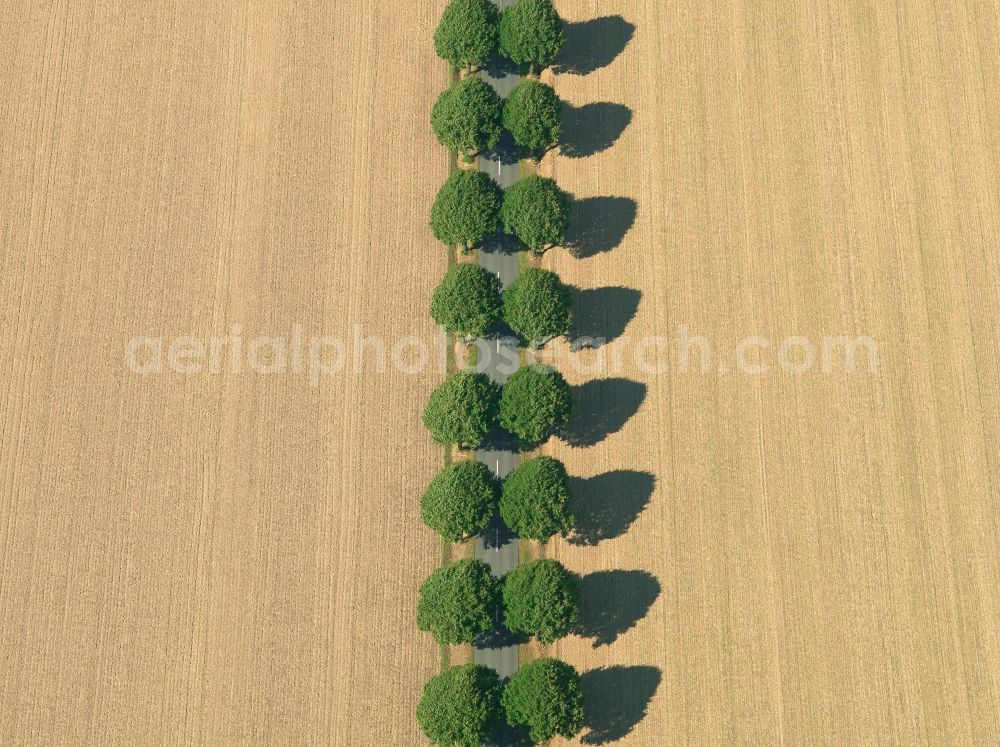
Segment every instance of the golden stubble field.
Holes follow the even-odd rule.
[[[606,20],[570,28],[570,39],[602,42],[569,55],[574,73],[553,78],[559,94],[572,105],[569,136],[577,156],[549,155],[541,167],[582,200],[576,236],[583,260],[555,250],[543,262],[581,289],[579,332],[678,339],[679,324],[713,343],[711,372],[680,373],[675,348],[649,351],[649,360],[674,366],[661,376],[642,372],[626,353],[621,372],[579,390],[585,415],[574,431],[583,448],[555,441],[545,450],[567,461],[576,483],[583,534],[548,551],[584,576],[586,637],[568,638],[553,651],[582,669],[595,707],[580,742],[633,744],[996,744],[1000,739],[1000,642],[998,637],[1000,421],[998,321],[1000,111],[996,105],[1000,26],[996,6],[970,2],[560,2],[556,6],[569,22]],[[879,347],[876,373],[733,374],[735,345],[749,335],[779,342],[792,334],[817,343],[826,335],[872,336]],[[603,377],[577,373],[565,357],[559,366],[578,384]]]
[[[426,303],[447,262],[427,230],[427,209],[448,168],[427,124],[429,107],[448,79],[428,43],[443,2],[278,3],[4,2],[0,8],[0,119],[2,123],[0,299],[0,742],[7,744],[416,744],[421,738],[412,712],[425,679],[438,670],[439,651],[413,624],[418,582],[440,562],[440,544],[420,525],[417,497],[442,460],[418,420],[439,373],[329,376],[312,388],[304,375],[129,373],[122,354],[133,336],[226,336],[240,324],[245,347],[257,335],[336,335],[349,340],[357,323],[371,336],[432,335]]]
[[[577,73],[557,76],[576,149],[542,164],[581,200],[575,237],[584,259],[555,252],[543,261],[581,288],[579,332],[639,339],[687,328],[716,347],[711,373],[642,373],[626,353],[620,373],[566,373],[584,388],[575,446],[551,443],[577,478],[581,533],[549,551],[585,576],[587,635],[553,648],[584,671],[593,707],[581,741],[632,744],[994,743],[998,741],[998,353],[998,17],[992,5],[967,2],[557,2],[567,20],[613,19],[571,29]],[[133,336],[285,335],[297,323],[306,335],[431,335],[425,304],[446,263],[426,231],[426,212],[447,165],[427,126],[427,111],[447,80],[428,43],[444,2],[382,3],[5,3],[0,11],[3,232],[0,259],[0,741],[12,743],[255,743],[413,744],[421,740],[411,712],[424,680],[438,669],[438,649],[412,625],[418,583],[439,561],[439,544],[420,526],[416,498],[441,461],[418,417],[439,373],[331,376],[313,389],[302,375],[215,374],[134,376],[122,362]],[[718,373],[742,337],[871,335],[881,363],[875,375]]]

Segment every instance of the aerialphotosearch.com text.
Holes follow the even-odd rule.
[[[772,374],[874,375],[879,367],[878,346],[873,338],[863,335],[828,335],[814,339],[795,335],[773,340],[764,335],[749,335],[725,345],[714,344],[706,337],[691,331],[686,325],[679,325],[670,335],[634,338],[624,334],[611,340],[587,337],[570,338],[568,342],[555,341],[538,350],[531,347],[518,348],[517,338],[501,337],[470,342],[475,351],[475,367],[484,370],[498,356],[497,366],[512,373],[523,363],[541,362],[569,367],[584,375],[636,372],[652,376],[670,373],[686,375],[717,375],[734,374],[756,376]],[[350,336],[306,335],[301,325],[291,325],[287,335],[248,335],[241,324],[232,325],[224,335],[203,338],[192,336],[137,336],[126,342],[123,361],[130,372],[140,376],[169,375],[246,375],[302,377],[311,386],[318,386],[324,379],[338,375],[377,375],[392,371],[408,375],[419,375],[432,366],[442,374],[447,370],[449,338],[440,330],[428,340],[414,335],[390,339],[365,334],[363,325],[354,325]]]

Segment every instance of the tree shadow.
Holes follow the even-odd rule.
[[[580,107],[576,107],[564,102],[562,113],[562,132],[559,145],[561,154],[569,158],[581,158],[594,155],[610,148],[620,137],[632,120],[632,110],[623,104],[606,102],[590,103]]]
[[[499,340],[502,346],[516,347],[521,343],[521,338],[513,331],[505,320],[501,320],[488,328],[483,338],[478,338],[489,344]]]
[[[586,75],[611,64],[621,53],[632,39],[636,27],[619,15],[595,18],[586,21],[565,23],[566,44],[554,63],[554,72],[561,74]]]
[[[637,411],[645,398],[647,388],[645,384],[622,378],[608,378],[589,381],[574,388],[576,404],[575,413],[560,435],[569,446],[580,448],[594,445],[620,430]]]
[[[496,53],[491,58],[481,69],[495,79],[502,79],[509,76],[521,74],[521,68],[517,63],[502,55]]]
[[[593,648],[610,644],[637,624],[646,614],[659,595],[661,587],[656,577],[645,571],[612,570],[595,572],[582,577],[580,582],[581,598],[580,616],[575,630],[581,637],[593,639]]]
[[[624,197],[593,197],[573,201],[570,226],[567,232],[565,245],[576,258],[584,259],[600,253],[610,251],[617,247],[634,224],[637,213],[637,204],[634,200]]]
[[[571,478],[572,512],[575,519],[575,526],[568,540],[571,544],[586,546],[596,545],[602,540],[615,538],[625,533],[650,501],[657,480],[652,473],[629,470],[616,470],[588,478]]]
[[[531,747],[533,744],[527,736],[524,729],[510,725],[506,720],[505,714],[502,718],[502,725],[488,737],[483,743],[483,747]]]
[[[497,649],[524,644],[528,642],[529,637],[523,634],[512,632],[502,623],[498,623],[494,629],[477,635],[473,640],[473,644],[476,648],[483,649]]]
[[[573,286],[569,288],[573,302],[573,314],[569,335],[570,339],[585,337],[591,340],[589,347],[596,348],[619,337],[636,313],[642,295],[639,290],[619,286],[590,289],[582,289]]]
[[[494,148],[481,151],[478,156],[505,165],[510,165],[518,163],[520,159],[520,150],[509,131],[503,130],[497,144]],[[486,172],[495,177],[495,169]]]
[[[490,327],[482,340],[492,342],[499,341],[501,345],[510,349],[516,349],[528,346],[531,342],[515,332],[505,320],[501,320]],[[489,348],[485,353],[480,350],[479,370],[486,370],[481,367],[489,363],[489,357],[494,354],[495,348]],[[518,364],[502,371],[508,376],[515,372],[521,365]]]
[[[506,524],[501,517],[499,513],[496,513],[486,528],[480,535],[484,548],[488,550],[493,550],[504,546],[513,541],[517,541],[517,536]]]
[[[585,707],[584,725],[589,731],[582,736],[581,742],[585,744],[604,744],[619,740],[628,735],[645,716],[650,702],[655,694],[662,679],[661,669],[651,666],[610,666],[585,672],[582,677]]]
[[[514,452],[518,451],[518,437],[496,424],[487,434],[482,442],[476,450],[480,452]]]
[[[521,250],[521,244],[515,236],[503,232],[499,232],[485,238],[478,247],[479,251],[487,253],[514,254]]]

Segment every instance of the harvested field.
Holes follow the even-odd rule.
[[[991,6],[966,2],[558,2],[573,44],[554,83],[567,102],[567,143],[541,165],[577,196],[573,259],[561,249],[543,260],[579,288],[577,334],[617,338],[574,359],[606,370],[576,371],[564,345],[559,365],[578,386],[583,407],[569,442],[548,445],[576,477],[579,533],[547,550],[584,576],[584,633],[551,648],[583,671],[592,707],[580,742],[635,744],[994,744],[1000,741],[1000,617],[998,321],[1000,20]],[[130,338],[239,337],[306,335],[432,336],[425,305],[446,264],[426,229],[427,208],[448,167],[427,126],[427,111],[448,80],[428,41],[444,3],[137,4],[6,3],[0,12],[3,230],[0,260],[0,548],[0,742],[15,744],[423,743],[412,712],[424,680],[439,669],[439,649],[413,625],[418,583],[440,562],[440,543],[420,525],[416,498],[442,461],[418,420],[439,371],[375,373],[369,348],[363,376],[249,372],[134,374],[122,362]],[[878,371],[736,372],[733,349],[750,335],[780,340],[868,335],[878,344]],[[678,370],[679,326],[713,345],[709,372]],[[669,372],[639,370],[634,341],[663,334],[672,345],[646,351]]]
[[[996,106],[1000,24],[995,7],[969,2],[560,2],[572,40],[592,43],[565,61],[554,85],[570,104],[567,147],[542,165],[578,198],[577,259],[555,250],[543,262],[580,288],[581,332],[632,338],[664,334],[676,345],[681,324],[711,343],[716,354],[704,375],[694,352],[690,372],[682,374],[675,346],[648,350],[650,362],[672,364],[668,373],[648,374],[626,353],[621,372],[578,373],[564,355],[559,365],[581,388],[585,412],[573,429],[575,447],[555,441],[545,450],[565,460],[577,480],[581,533],[548,551],[584,576],[586,636],[566,639],[553,651],[582,669],[594,706],[580,741],[591,744],[995,744],[1000,742],[1000,642],[998,638],[1000,413],[997,279],[1000,275],[1000,111]],[[878,343],[878,370],[781,372],[771,349],[769,374],[736,372],[733,352],[740,339],[759,335],[777,343],[793,334],[817,343],[828,335],[870,336]],[[593,364],[601,352],[589,349],[578,358]]]
[[[135,375],[124,366],[125,345],[135,336],[227,336],[239,324],[247,347],[257,335],[335,335],[351,340],[356,323],[370,336],[433,335],[426,303],[447,262],[426,229],[428,208],[448,166],[427,125],[429,107],[448,79],[428,43],[443,2],[351,3],[138,3],[5,2],[0,12],[3,224],[0,299],[0,428],[0,742],[7,744],[417,744],[421,738],[412,713],[424,681],[439,668],[439,648],[413,624],[418,583],[440,562],[440,542],[420,524],[417,498],[443,458],[419,423],[428,392],[444,376],[433,367],[418,375],[374,374],[374,351],[366,351],[366,375],[330,374],[314,388],[303,374],[220,373]]]

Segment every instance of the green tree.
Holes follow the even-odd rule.
[[[534,345],[569,332],[572,316],[572,297],[569,290],[561,281],[556,273],[535,267],[530,267],[521,272],[503,293],[502,302],[503,316],[513,331],[523,339]]]
[[[569,226],[571,205],[570,198],[552,179],[533,175],[516,181],[505,193],[500,215],[508,232],[513,234],[537,255],[543,254],[549,247],[563,243]]]
[[[459,170],[452,174],[438,192],[432,207],[430,225],[435,238],[450,246],[461,245],[464,252],[481,242],[484,238],[497,232],[500,227],[500,214],[503,192],[497,183],[487,174],[479,171]]]
[[[528,65],[530,74],[534,75],[537,68],[544,68],[551,64],[563,47],[566,40],[562,21],[550,0],[520,0],[516,4],[504,10],[501,14],[499,36],[499,48],[501,53],[519,65]]]
[[[574,667],[562,661],[551,658],[542,658],[523,666],[511,677],[501,697],[501,702],[511,725],[527,727],[531,741],[538,743],[545,742],[558,735],[571,740],[581,729],[584,715],[584,700],[580,676]]]
[[[435,48],[439,57],[446,60],[456,67],[477,67],[486,63],[497,49],[499,29],[499,12],[495,3],[490,0],[452,0],[445,10],[434,35]]]
[[[574,518],[570,510],[571,495],[567,470],[561,461],[548,456],[541,456],[523,462],[507,476],[503,483],[499,507],[501,516],[506,524],[521,537],[544,542],[555,534],[568,532],[574,527]]]
[[[449,376],[431,395],[423,416],[423,421],[437,443],[444,445],[456,444],[461,448],[477,448],[496,421],[498,410],[499,387],[484,374],[467,371],[462,371]]]
[[[544,151],[557,143],[560,136],[562,103],[552,87],[532,79],[525,79],[510,92],[504,102],[503,119],[504,127],[510,131],[515,141],[520,147],[529,151]]]
[[[433,677],[425,684],[423,694],[416,710],[417,720],[424,733],[432,743],[444,747],[480,747],[486,737],[499,726],[502,716],[500,702],[503,686],[496,671],[492,668],[473,664],[452,667]]]
[[[502,589],[505,622],[509,630],[535,636],[543,643],[551,643],[567,634],[578,618],[580,607],[580,590],[577,578],[556,560],[542,559],[520,565],[504,578]]]
[[[471,642],[476,635],[493,629],[499,600],[497,579],[492,576],[489,566],[477,559],[465,559],[435,570],[420,587],[417,617],[418,629],[425,631],[430,631],[439,644],[455,644]]]
[[[560,373],[548,367],[532,365],[521,368],[509,377],[501,395],[499,410],[500,423],[508,431],[516,435],[523,445],[535,445],[545,440],[557,429],[567,423],[572,415],[575,403],[568,384]]]
[[[499,140],[502,127],[502,101],[491,85],[476,77],[469,77],[455,83],[441,94],[432,111],[431,120],[432,127],[440,143],[449,149],[459,152],[468,161],[481,150],[494,148]]]
[[[421,516],[426,525],[451,542],[462,541],[485,530],[497,509],[500,489],[498,482],[487,466],[477,461],[461,461],[448,466],[433,479],[421,499]]]
[[[456,264],[448,271],[434,292],[431,304],[431,315],[436,322],[450,332],[455,332],[467,337],[475,338],[484,337],[488,329],[500,319],[500,282],[497,276],[477,264]]]

